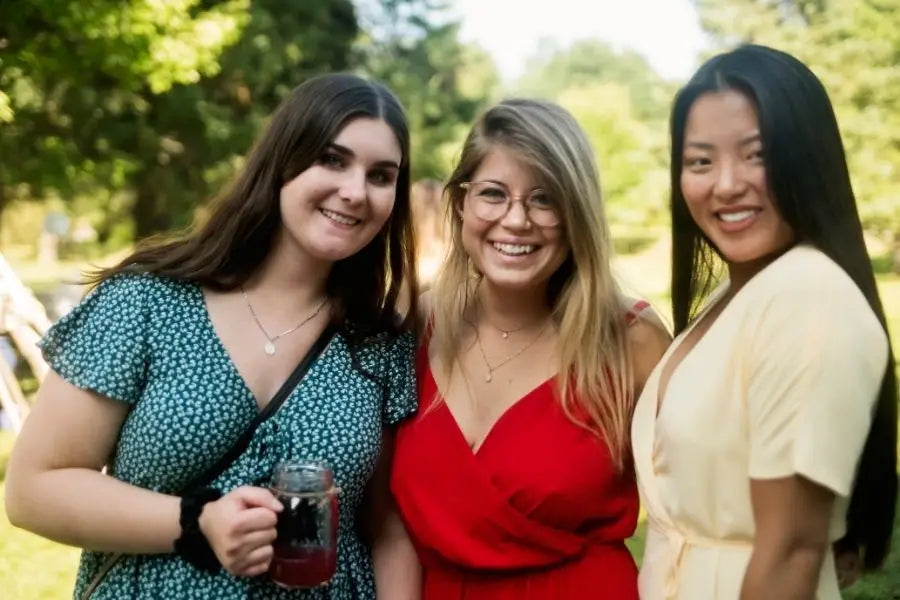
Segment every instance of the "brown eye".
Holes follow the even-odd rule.
[[[343,165],[343,159],[338,155],[334,153],[328,152],[320,156],[319,163],[327,167],[334,168],[341,168]]]

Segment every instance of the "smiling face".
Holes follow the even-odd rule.
[[[348,122],[314,163],[283,186],[279,195],[282,226],[278,243],[280,247],[292,246],[313,260],[332,263],[351,256],[366,246],[380,231],[390,216],[395,201],[398,172],[402,157],[401,149],[393,130],[381,119],[358,118]]]
[[[681,190],[688,209],[695,223],[733,269],[758,269],[793,243],[794,233],[782,216],[769,193],[758,119],[754,104],[743,94],[733,90],[702,94],[695,102],[688,113],[685,129],[681,178]]]
[[[471,178],[473,182],[490,182],[490,185],[469,189],[458,210],[462,220],[461,236],[463,247],[477,269],[489,283],[498,287],[523,289],[546,286],[550,277],[564,261],[570,250],[561,225],[547,227],[533,223],[528,216],[528,198],[539,186],[530,167],[511,152],[496,144],[485,156]],[[495,220],[488,220],[479,215],[487,214],[477,209],[477,202],[493,201],[504,192],[513,198],[507,212]],[[489,198],[475,199],[474,193],[489,194]],[[553,200],[542,195],[542,202],[547,203]]]

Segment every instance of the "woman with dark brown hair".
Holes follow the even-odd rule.
[[[413,557],[402,527],[392,513],[384,466],[390,455],[392,426],[415,410],[411,320],[397,318],[401,302],[415,316],[416,285],[409,199],[409,145],[407,124],[399,101],[383,86],[349,75],[326,75],[304,82],[281,104],[230,190],[217,201],[206,223],[180,238],[154,241],[91,280],[98,285],[82,303],[52,328],[41,345],[51,368],[11,458],[6,491],[7,512],[12,523],[52,539],[85,548],[76,585],[76,597],[99,599],[142,598],[374,598],[403,598],[418,591],[404,579],[404,556]],[[277,463],[298,459],[328,462],[339,490],[337,568],[329,583],[311,591],[286,591],[261,575],[271,566],[278,514],[284,509],[266,486]],[[195,483],[225,456],[225,465],[200,487]],[[229,457],[229,447],[250,432],[247,444]],[[372,534],[368,545],[356,532],[362,528]]]

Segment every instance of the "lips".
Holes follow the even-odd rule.
[[[353,226],[359,224],[361,220],[337,212],[322,208],[320,208],[320,212],[327,218],[338,224],[346,226]]]

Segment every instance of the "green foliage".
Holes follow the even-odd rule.
[[[622,248],[633,249],[646,244],[659,233],[667,217],[668,164],[666,126],[669,100],[674,92],[674,85],[662,79],[642,57],[632,52],[617,52],[601,41],[581,41],[565,50],[544,42],[531,59],[526,74],[513,86],[517,94],[551,99],[570,110],[585,130],[596,153],[604,193],[611,222],[630,231],[642,229],[639,238],[624,241]]]
[[[6,121],[0,141],[0,154],[17,158],[0,163],[0,209],[7,199],[43,194],[48,187],[64,194],[100,186],[121,186],[140,160],[122,149],[123,130],[114,121],[123,114],[138,119],[148,109],[148,98],[178,85],[192,83],[219,70],[217,59],[222,50],[239,38],[249,0],[234,0],[202,3],[197,0],[97,0],[76,3],[59,0],[6,0],[0,27],[0,119]]]
[[[479,110],[494,97],[498,88],[498,78],[494,67],[487,55],[477,47],[463,45],[458,41],[459,24],[446,20],[444,4],[431,0],[389,0],[381,3],[378,10],[369,2],[368,29],[370,35],[359,46],[364,70],[384,82],[397,93],[409,115],[412,143],[412,170],[414,179],[429,178],[442,179],[447,176],[464,137]]]
[[[371,18],[361,20],[352,0],[321,2],[283,2],[276,0],[96,0],[87,2],[14,0],[5,2],[0,29],[0,154],[16,159],[0,162],[0,211],[15,200],[41,199],[53,194],[65,199],[70,214],[87,218],[98,233],[97,248],[109,250],[153,232],[186,227],[198,209],[230,180],[269,114],[296,85],[315,73],[355,70],[376,75],[395,89],[409,110],[414,142],[412,163],[415,177],[444,177],[464,131],[497,81],[492,65],[483,53],[458,43],[458,26],[442,17],[444,8],[431,0],[362,1]]]
[[[900,71],[897,66],[900,55],[900,0],[792,0],[775,2],[771,0],[695,0],[703,25],[724,47],[740,42],[762,43],[787,51],[804,61],[823,81],[832,99],[842,132],[862,218],[866,229],[900,245],[900,146],[897,142],[900,131]]]

